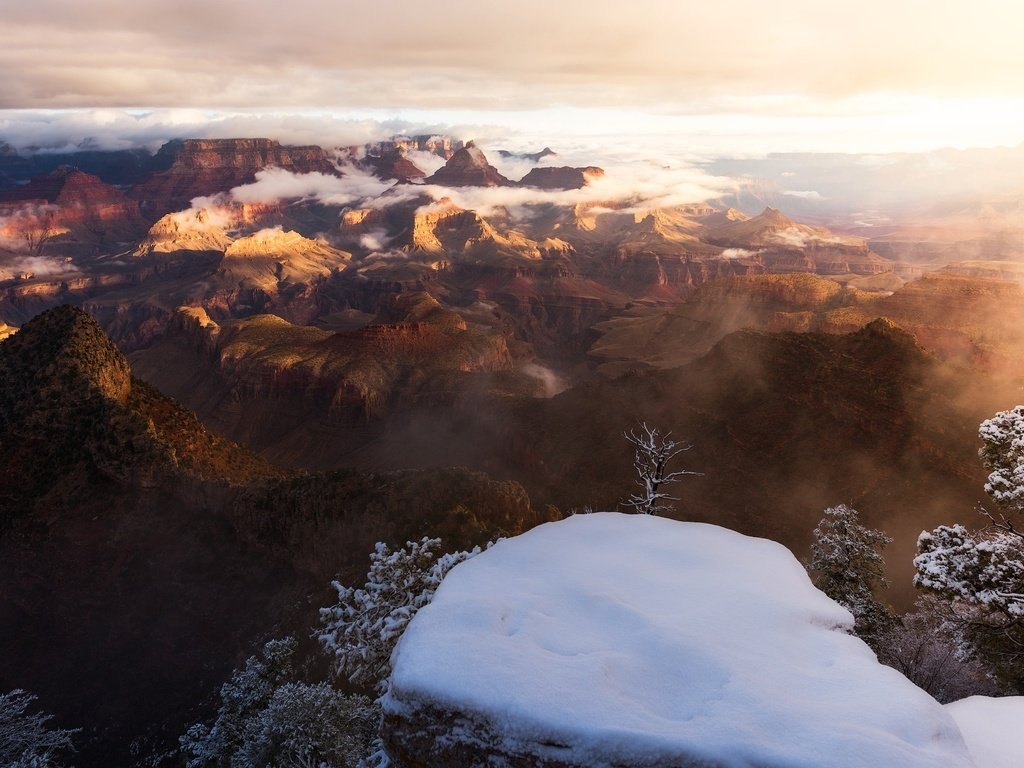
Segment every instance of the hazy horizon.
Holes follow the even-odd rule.
[[[399,0],[382,0],[371,7],[298,0],[284,13],[274,4],[261,0],[237,8],[230,3],[97,1],[86,5],[67,0],[42,0],[29,4],[3,1],[0,60],[7,78],[0,99],[0,137],[36,130],[47,141],[110,137],[139,141],[205,124],[247,135],[334,133],[341,142],[360,143],[382,126],[445,131],[461,137],[589,138],[635,145],[672,138],[694,154],[749,155],[793,151],[870,153],[1016,145],[1024,140],[1024,92],[1017,76],[1024,58],[1016,39],[1024,11],[993,0],[966,5],[950,2],[862,3],[854,10],[807,0],[793,0],[770,7],[747,0],[721,7],[646,0],[628,6],[572,0],[556,4],[525,0],[516,4],[452,2],[439,14]]]

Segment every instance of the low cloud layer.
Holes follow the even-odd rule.
[[[453,187],[430,184],[401,185],[350,165],[341,166],[341,178],[319,173],[299,174],[273,167],[258,171],[255,182],[237,187],[226,194],[193,200],[193,208],[209,208],[231,203],[275,203],[287,200],[316,200],[324,204],[357,208],[375,208],[428,198],[436,202],[447,200],[462,208],[473,210],[485,216],[500,210],[518,218],[529,216],[531,206],[543,204],[575,205],[581,203],[623,203],[638,209],[672,206],[707,201],[735,188],[734,180],[710,175],[681,159],[670,162],[664,158],[657,163],[627,154],[598,155],[595,151],[576,148],[562,152],[555,158],[546,159],[544,164],[601,165],[606,174],[579,190],[547,190],[528,187]],[[535,164],[516,160],[501,161],[497,152],[487,148],[488,157],[515,180]]]
[[[53,111],[0,109],[0,140],[20,151],[65,152],[87,149],[111,150],[142,149],[154,151],[168,140],[183,138],[214,138],[269,137],[291,145],[315,144],[329,148],[355,146],[382,140],[398,134],[420,134],[441,133],[465,136],[494,134],[499,130],[493,126],[390,119],[357,118],[319,113],[287,112],[232,112],[189,109],[129,110],[117,109],[89,109]]]

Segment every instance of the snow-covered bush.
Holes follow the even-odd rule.
[[[441,539],[424,538],[418,542],[407,542],[406,547],[393,551],[385,543],[378,543],[370,558],[370,567],[364,588],[350,588],[333,581],[339,599],[335,605],[321,609],[321,626],[319,638],[326,652],[334,658],[337,674],[345,676],[352,683],[384,693],[390,675],[392,651],[412,616],[430,601],[445,575],[456,565],[478,554],[482,549],[449,553],[441,551]]]
[[[76,731],[50,728],[48,724],[53,715],[27,712],[38,697],[21,689],[16,689],[6,694],[0,694],[0,768],[50,768],[58,765],[57,754],[72,750],[72,736]]]
[[[1024,692],[1024,534],[1014,524],[1024,510],[1024,405],[1000,413],[980,424],[979,435],[984,443],[978,454],[990,472],[985,488],[997,511],[979,510],[988,520],[988,525],[980,531],[971,531],[962,525],[941,526],[930,532],[922,532],[918,540],[915,585],[949,600],[951,614],[960,624],[966,652],[980,654],[1010,688]]]
[[[221,704],[213,726],[194,724],[180,740],[180,749],[187,768],[262,768],[307,767],[356,768],[368,753],[379,722],[379,710],[367,697],[346,695],[325,683],[309,684],[292,680],[296,642],[292,639],[268,641],[259,655],[248,658],[243,669],[235,671],[220,690]]]
[[[979,434],[984,444],[979,453],[985,467],[991,471],[984,489],[999,507],[1007,511],[1017,513],[1024,511],[1024,405],[1018,405],[1012,410],[1000,412],[980,425]]]
[[[1015,619],[1024,618],[1024,542],[1019,536],[995,530],[969,532],[963,525],[941,526],[931,532],[922,532],[918,540],[919,555],[914,560],[916,570],[915,585],[944,595],[951,599],[977,604]]]
[[[367,697],[345,695],[325,683],[309,684],[292,682],[285,684],[275,690],[266,706],[246,721],[243,732],[243,742],[231,761],[232,768],[264,768],[268,766],[298,766],[314,768],[325,765],[334,768],[356,768],[367,754],[368,748],[377,731],[380,713]]]
[[[881,531],[868,528],[860,524],[858,511],[844,504],[824,510],[823,517],[815,529],[810,561],[807,568],[816,586],[831,598],[845,607],[854,615],[856,634],[871,644],[877,636],[892,626],[894,618],[890,610],[875,597],[876,593],[887,585],[884,559],[880,551],[893,540]]]
[[[289,639],[273,640],[265,644],[259,655],[248,658],[243,669],[235,670],[230,679],[220,689],[221,704],[214,725],[194,724],[180,740],[180,747],[188,768],[202,768],[206,766],[230,766],[230,758],[242,747],[246,722],[267,706],[275,689],[284,683],[293,672],[292,661],[296,646],[295,639]]]

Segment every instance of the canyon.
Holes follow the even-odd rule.
[[[468,547],[585,509],[613,509],[632,492],[631,456],[623,435],[641,419],[694,441],[674,517],[723,525],[804,551],[822,509],[843,499],[893,536],[890,600],[906,608],[916,534],[971,510],[985,479],[974,446],[978,421],[1015,404],[1024,370],[1023,266],[1012,236],[978,239],[978,221],[943,236],[921,223],[882,230],[803,219],[771,202],[727,193],[705,202],[657,202],[615,191],[616,170],[542,151],[499,152],[448,136],[422,135],[340,147],[286,146],[272,139],[175,139],[154,152],[0,153],[0,438],[6,455],[0,479],[0,576],[16,588],[0,596],[0,620],[25,628],[0,648],[0,686],[30,688],[65,720],[86,726],[85,766],[133,742],[165,746],[268,626],[307,632],[311,607],[334,577],[359,580],[372,545],[438,534],[449,548]],[[162,701],[137,707],[132,679],[166,692]],[[76,655],[60,656],[78,626],[87,627]],[[115,655],[125,673],[112,684],[103,675]],[[56,706],[69,677],[77,679],[76,694]],[[175,626],[200,627],[188,643]]]

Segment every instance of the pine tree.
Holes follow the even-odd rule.
[[[337,674],[345,676],[352,683],[374,689],[379,695],[385,691],[391,670],[391,653],[409,622],[418,610],[429,603],[445,575],[456,565],[480,553],[479,546],[470,551],[443,553],[440,540],[425,537],[418,542],[407,542],[405,548],[393,551],[383,543],[376,544],[364,588],[355,589],[333,582],[339,599],[335,605],[321,609],[321,626],[319,638],[327,653],[334,656]]]
[[[181,753],[187,768],[317,768],[324,766],[335,768],[358,768],[370,753],[379,720],[379,708],[366,697],[347,695],[325,683],[307,683],[295,680],[294,657],[297,642],[290,638],[266,643],[259,655],[250,657],[243,668],[236,670],[220,690],[221,705],[213,725],[195,724],[179,739]]]
[[[1024,509],[1024,405],[1000,413],[980,424],[979,433],[983,445],[978,454],[989,473],[985,489],[993,503],[994,512],[982,507],[978,510],[988,522],[984,529],[972,531],[959,524],[939,527],[930,532],[922,532],[918,540],[915,585],[949,600],[951,615],[959,622],[967,653],[978,653],[994,668],[1004,684],[1017,691],[1024,691],[1024,533],[1016,527]]]
[[[823,518],[815,529],[810,561],[807,567],[817,587],[834,600],[848,609],[854,616],[856,634],[872,645],[881,634],[891,628],[895,620],[891,610],[876,598],[877,592],[888,585],[885,575],[885,562],[880,550],[892,542],[891,538],[881,531],[860,525],[858,512],[847,504],[825,509]]]

